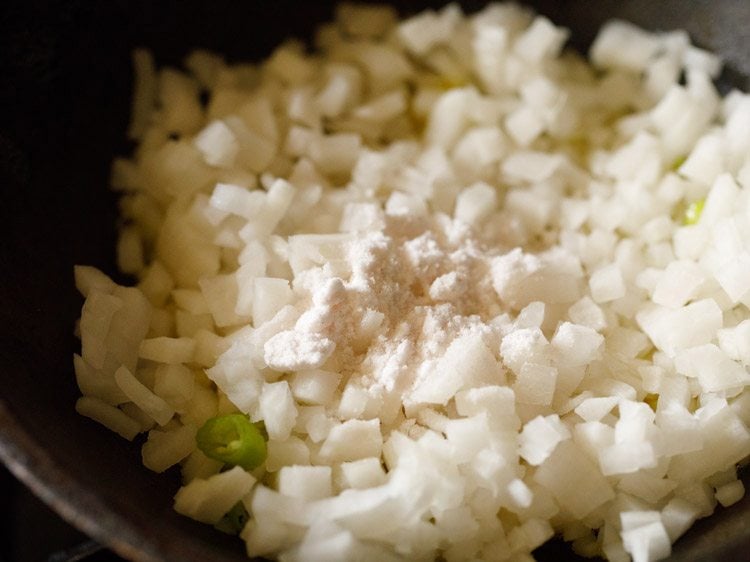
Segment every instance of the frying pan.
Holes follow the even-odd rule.
[[[159,65],[176,64],[194,47],[205,47],[227,55],[231,60],[264,58],[285,36],[309,39],[314,26],[332,16],[333,1],[205,2],[126,0],[100,2],[49,0],[9,1],[0,10],[0,276],[0,455],[13,473],[70,522],[125,557],[141,561],[237,561],[245,559],[241,542],[173,513],[171,498],[179,483],[176,469],[158,476],[141,467],[139,445],[128,443],[74,412],[77,395],[70,358],[77,345],[71,333],[82,303],[72,284],[72,264],[97,264],[119,281],[113,259],[118,203],[107,189],[110,159],[133,149],[125,140],[131,90],[130,50],[138,45],[154,49]],[[585,50],[601,24],[613,15],[652,29],[687,29],[694,41],[723,55],[727,68],[719,81],[721,90],[750,86],[750,3],[742,0],[651,0],[547,1],[529,2],[557,23],[571,28],[574,47]],[[676,545],[672,560],[719,560],[732,555],[743,560],[750,545],[750,498],[701,521]],[[576,559],[565,546],[554,542],[538,550],[540,560]],[[435,2],[409,1],[396,3],[403,13],[412,13]],[[478,9],[483,2],[463,2],[466,11]]]

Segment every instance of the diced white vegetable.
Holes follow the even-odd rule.
[[[85,396],[80,398],[76,402],[76,411],[82,415],[96,421],[131,442],[140,431],[140,424],[128,416],[122,411],[93,396]]]
[[[364,489],[379,486],[386,483],[386,474],[382,466],[379,458],[371,457],[349,462],[345,462],[341,464],[341,469],[343,481],[347,488]]]
[[[263,420],[270,439],[282,441],[288,438],[296,420],[297,414],[297,409],[288,384],[285,380],[278,383],[264,384],[260,395],[259,408],[260,415]]]
[[[352,113],[354,117],[367,121],[378,122],[383,122],[394,118],[403,113],[407,107],[407,100],[403,90],[399,89],[385,94],[384,94],[372,100],[368,103],[355,108]]]
[[[456,394],[455,400],[458,413],[463,416],[472,416],[485,413],[489,415],[491,421],[501,430],[516,430],[520,428],[520,421],[515,410],[515,396],[512,389],[502,386],[486,386],[462,391]]]
[[[599,32],[590,52],[591,60],[595,65],[605,68],[620,67],[637,72],[644,70],[649,60],[655,55],[659,48],[659,42],[652,34],[637,27],[631,23],[620,20],[613,20],[605,25]]]
[[[303,403],[325,405],[330,403],[332,399],[341,378],[341,374],[316,369],[316,370],[297,371],[290,382],[291,390],[295,399]]]
[[[293,84],[302,83],[308,80],[315,70],[313,63],[307,59],[291,45],[285,45],[275,50],[272,56],[267,63],[268,70],[285,82]]]
[[[262,209],[264,198],[264,194],[259,191],[249,191],[240,186],[229,184],[218,183],[214,189],[210,199],[210,205],[217,210],[236,215],[249,219],[255,218]]]
[[[202,314],[196,315],[180,310],[176,310],[174,316],[174,323],[177,336],[181,338],[183,337],[194,338],[196,334],[202,331],[207,332],[213,332],[214,328],[214,322],[211,314]],[[198,345],[196,341],[196,346],[194,356],[194,360],[198,363]]]
[[[116,285],[108,276],[96,268],[89,266],[75,265],[74,270],[75,284],[78,291],[85,298],[87,299],[92,290],[96,290],[106,294],[111,294]]]
[[[178,411],[184,411],[193,397],[195,390],[195,377],[192,371],[183,365],[177,364],[159,365],[156,371],[154,381],[154,393],[165,401],[173,408]]]
[[[172,291],[172,298],[178,307],[193,314],[198,314],[209,313],[209,310],[203,294],[198,290],[190,289],[176,289]]]
[[[735,305],[736,304],[746,298],[750,289],[750,253],[744,251],[731,259],[720,268],[715,274],[716,279]]]
[[[255,366],[241,343],[235,343],[218,358],[215,365],[205,371],[208,378],[216,383],[217,387],[225,394],[239,410],[245,413],[250,413],[256,408],[260,394],[263,379],[261,374]]]
[[[349,420],[339,425],[333,427],[320,450],[320,457],[327,462],[337,462],[354,461],[369,457],[379,457],[382,448],[383,438],[381,433],[379,420],[364,421],[360,420]]]
[[[553,367],[531,363],[525,363],[518,374],[513,388],[518,402],[524,404],[543,405],[547,405],[551,404],[554,393],[557,376],[557,369]]]
[[[256,327],[260,326],[271,319],[280,309],[291,302],[293,296],[287,280],[267,277],[259,277],[254,279],[253,304],[252,308],[253,314],[253,322]]]
[[[100,370],[95,369],[90,365],[80,356],[76,354],[74,356],[74,366],[76,381],[83,395],[97,398],[111,405],[116,405],[128,401],[127,397],[117,385],[114,379],[114,373],[106,373]]]
[[[495,209],[497,202],[497,195],[495,189],[485,183],[477,183],[463,190],[458,196],[456,201],[455,216],[457,219],[471,225],[478,225]]]
[[[590,297],[585,296],[570,307],[568,311],[569,318],[573,323],[591,328],[595,330],[599,331],[606,327],[606,319],[602,310]]]
[[[195,217],[183,213],[176,209],[167,213],[156,244],[156,253],[178,285],[187,288],[195,288],[200,278],[217,274],[220,266],[220,250],[207,237],[201,234],[201,225]]]
[[[537,16],[532,23],[516,41],[514,45],[514,51],[528,62],[533,63],[538,63],[545,58],[551,58],[557,56],[567,38],[568,34],[567,30],[555,27],[548,19],[542,16]]]
[[[526,521],[521,525],[512,530],[509,534],[509,541],[511,546],[527,550],[533,550],[551,538],[554,534],[554,530],[547,520],[537,518],[533,518]]]
[[[504,363],[518,375],[525,363],[534,363],[544,365],[547,361],[550,355],[550,346],[540,328],[522,328],[513,331],[506,335],[501,342],[500,353]]]
[[[156,395],[131,374],[126,367],[122,366],[115,373],[115,380],[124,394],[142,410],[155,420],[160,425],[164,426],[171,420],[175,412],[163,399]]]
[[[661,513],[661,518],[671,541],[674,542],[695,522],[699,515],[699,509],[694,505],[683,499],[675,497],[666,504]]]
[[[310,464],[310,450],[304,441],[297,437],[293,436],[284,441],[279,441],[269,440],[267,444],[268,455],[265,465],[266,469],[270,472],[276,472],[285,466]]]
[[[336,425],[337,421],[327,415],[323,406],[312,406],[310,407],[300,407],[295,430],[306,433],[313,443],[319,443],[325,439],[333,425]]]
[[[196,479],[181,488],[175,496],[174,508],[179,513],[204,523],[215,524],[228,512],[246,495],[251,491],[256,482],[255,478],[240,467],[236,466],[227,471],[213,475],[206,479]]]
[[[230,343],[223,338],[205,329],[200,329],[193,336],[195,343],[194,361],[199,365],[205,367],[209,367],[215,364],[219,356],[230,347]]]
[[[338,417],[343,420],[359,418],[365,413],[370,399],[370,395],[366,389],[348,383],[343,392],[338,407]]]
[[[585,517],[604,503],[614,498],[615,494],[610,485],[594,464],[587,457],[572,441],[568,440],[559,444],[554,451],[537,470],[533,477],[535,481],[548,489],[561,504],[565,505],[567,510],[577,518]],[[584,490],[577,484],[581,482],[587,482]]]
[[[602,473],[606,476],[625,474],[633,473],[641,469],[653,468],[657,465],[656,455],[653,447],[649,441],[636,441],[631,443],[616,443],[601,450],[599,454],[599,461]]]
[[[700,224],[711,226],[716,223],[719,219],[730,214],[733,206],[739,194],[739,188],[730,174],[725,173],[717,177],[712,186],[706,198],[704,206],[700,216]]]
[[[548,417],[538,417],[526,424],[521,432],[519,437],[520,447],[519,453],[526,461],[535,466],[539,465],[549,457],[559,443],[571,437],[569,430],[556,414]]]
[[[624,549],[632,556],[634,562],[647,562],[651,560],[657,560],[667,557],[671,552],[671,544],[665,528],[657,511],[649,512],[621,512],[622,536]]]
[[[206,163],[212,166],[216,166],[222,168],[230,168],[233,164],[236,157],[239,151],[239,145],[235,136],[231,128],[221,121],[213,121],[200,132],[196,137],[194,141],[195,146],[200,150]]]
[[[501,130],[497,127],[477,127],[469,130],[463,135],[454,148],[452,155],[458,167],[468,172],[484,168],[497,163],[505,153],[505,142]]]
[[[116,296],[107,294],[94,289],[90,291],[81,311],[82,356],[84,360],[94,368],[101,369],[104,365],[108,351],[105,338],[110,330],[110,326],[115,313],[123,307],[123,301]]]
[[[354,167],[362,142],[358,134],[342,134],[323,137],[316,137],[311,140],[308,152],[310,158],[324,174],[342,174],[347,173]]]
[[[482,414],[476,416],[455,420],[447,420],[444,424],[444,432],[448,441],[452,447],[452,453],[455,460],[460,463],[472,461],[487,443],[486,435],[489,433],[488,414]]]
[[[530,151],[520,151],[510,154],[502,163],[501,168],[504,174],[508,176],[511,180],[523,180],[533,182],[542,181],[551,177],[554,173],[560,169],[564,161],[559,155]]]
[[[559,360],[563,365],[573,367],[587,364],[601,356],[601,350],[604,344],[604,337],[591,328],[566,322],[559,325],[551,341],[551,345],[559,355]]]
[[[493,355],[483,342],[481,336],[465,336],[453,341],[428,378],[423,379],[412,392],[411,399],[416,402],[444,404],[460,390],[490,384],[504,382],[504,374]]]
[[[317,500],[331,496],[332,492],[332,476],[331,467],[327,466],[304,466],[295,465],[283,467],[278,474],[278,489],[281,494],[288,496],[295,497],[307,501]]]
[[[435,46],[448,41],[452,34],[459,15],[446,9],[439,13],[430,10],[426,10],[402,22],[398,27],[398,36],[401,41],[409,50],[418,55],[424,55]]]
[[[237,278],[232,275],[220,275],[214,277],[204,278],[199,281],[200,288],[203,294],[209,310],[211,313],[217,326],[223,327],[242,324],[247,322],[250,318],[237,314],[236,310],[238,298],[238,289]]]
[[[598,397],[594,398],[588,398],[582,401],[575,409],[575,413],[587,422],[595,421],[599,421],[611,411],[618,403],[620,399],[617,397]]]
[[[155,421],[135,404],[132,402],[127,402],[120,405],[119,408],[123,412],[138,423],[140,427],[140,432],[146,432],[152,430],[156,424]]]
[[[703,448],[674,457],[670,463],[668,473],[669,477],[679,482],[696,482],[738,462],[750,453],[750,433],[742,421],[729,408],[723,408],[722,400],[718,400],[718,411],[714,413],[707,419],[702,421],[699,435],[703,436]]]
[[[501,92],[505,86],[506,80],[502,73],[498,72],[498,68],[504,65],[507,53],[509,35],[508,30],[499,25],[478,25],[472,44],[475,71],[480,79],[483,86],[491,93],[496,94]]]
[[[670,263],[659,280],[653,292],[653,302],[671,308],[680,308],[695,297],[702,284],[706,281],[706,276],[698,265],[691,261],[681,260]]]
[[[672,310],[660,307],[646,308],[636,315],[636,319],[639,325],[657,347],[669,355],[674,356],[677,351],[710,342],[722,324],[722,312],[713,299],[705,299],[694,302],[676,310]]]
[[[671,493],[678,484],[667,479],[654,476],[645,471],[639,471],[634,473],[621,477],[617,487],[619,490],[644,500],[649,503],[655,504]]]
[[[147,269],[138,286],[138,287],[154,306],[163,306],[174,288],[174,281],[164,266],[158,261],[154,261]]]
[[[505,129],[516,144],[522,147],[527,147],[543,133],[545,128],[545,124],[539,114],[532,107],[526,106],[522,106],[508,115],[505,121]]]
[[[516,507],[523,509],[525,509],[531,506],[533,499],[533,492],[523,480],[516,478],[508,484],[507,491]]]
[[[359,71],[354,67],[347,65],[332,65],[327,68],[328,81],[318,94],[316,99],[316,103],[323,115],[327,117],[336,117],[340,115],[349,107],[353,105],[360,96],[362,79]],[[300,154],[307,151],[303,150]]]
[[[608,302],[623,297],[625,294],[626,289],[620,268],[616,264],[612,264],[599,269],[592,274],[589,283],[592,299],[597,303],[601,303]]]
[[[736,503],[745,495],[745,489],[742,480],[736,480],[721,486],[716,490],[716,498],[722,506],[727,507]]]
[[[446,149],[452,147],[463,132],[467,124],[466,119],[467,105],[469,101],[469,90],[453,89],[442,95],[432,108],[425,136],[426,142],[430,145],[436,145]]]
[[[678,352],[675,358],[675,368],[678,373],[697,378],[704,392],[715,392],[731,388],[750,384],[750,375],[745,368],[730,359],[723,351],[713,344],[706,344],[689,348]]]
[[[266,96],[262,95],[256,95],[241,105],[237,113],[250,130],[255,132],[274,143],[279,140],[279,133],[277,120],[274,112],[273,101]]]
[[[196,447],[195,439],[196,429],[190,425],[185,425],[175,429],[167,431],[153,430],[149,432],[148,439],[142,448],[142,459],[145,466],[155,472],[162,472],[186,458]]]
[[[190,363],[193,359],[195,348],[195,343],[193,339],[185,337],[180,338],[160,337],[147,339],[142,341],[139,348],[139,357],[153,361],[170,364],[183,363]]]

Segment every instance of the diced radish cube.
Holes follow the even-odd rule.
[[[366,421],[358,420],[350,420],[332,428],[320,450],[320,457],[327,462],[340,462],[353,461],[369,457],[380,457],[383,439],[380,429],[380,423],[378,419]]]
[[[282,441],[288,438],[295,423],[298,412],[289,385],[285,380],[275,383],[264,383],[259,400],[259,409],[260,415],[263,420],[270,439]]]
[[[559,416],[552,415],[545,417],[539,416],[525,425],[519,437],[520,448],[519,454],[532,465],[539,465],[549,457],[560,442],[571,438],[570,432],[565,424],[561,422]]]
[[[256,482],[255,478],[240,467],[236,466],[227,471],[213,475],[206,479],[195,479],[179,490],[175,496],[174,508],[179,513],[204,523],[215,524],[228,512],[246,495],[251,491]]]
[[[331,467],[327,466],[305,466],[295,465],[293,466],[286,466],[281,469],[278,474],[278,489],[281,494],[288,496],[295,497],[307,501],[322,499],[330,496],[332,492]]]

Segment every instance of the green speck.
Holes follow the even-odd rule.
[[[265,441],[268,441],[269,437],[263,420],[259,420],[261,421],[256,422],[253,424],[259,431],[263,437]]]
[[[264,462],[267,454],[266,441],[262,431],[243,414],[231,414],[210,418],[198,431],[196,437],[197,446],[208,457],[233,466],[239,466],[247,470],[252,470]]]
[[[682,165],[686,160],[688,158],[685,156],[680,156],[672,163],[671,168],[672,171],[677,171]]]
[[[700,219],[705,203],[705,199],[701,199],[690,204],[686,210],[684,216],[683,221],[683,225],[694,225],[698,223]]]
[[[242,502],[238,502],[214,527],[220,531],[232,535],[238,535],[243,529],[249,518],[249,515],[245,507]]]

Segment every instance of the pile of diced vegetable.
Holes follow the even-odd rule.
[[[138,143],[133,156],[114,161],[112,185],[122,196],[117,266],[137,282],[121,287],[96,268],[76,266],[76,284],[85,299],[78,328],[82,351],[74,357],[79,412],[142,446],[143,464],[158,473],[179,465],[184,484],[175,495],[176,511],[244,539],[248,555],[291,561],[447,560],[527,561],[537,547],[558,534],[579,554],[639,562],[660,559],[695,520],[738,501],[745,492],[737,468],[750,454],[750,191],[750,96],[735,90],[721,98],[713,82],[722,68],[717,57],[692,45],[684,31],[652,33],[618,20],[604,26],[586,59],[563,48],[569,32],[515,4],[492,4],[472,15],[453,4],[400,21],[389,6],[342,4],[335,21],[318,28],[314,50],[288,39],[263,63],[229,63],[217,54],[196,50],[184,60],[185,69],[157,68],[149,51],[135,51],[136,82],[130,137]]]

